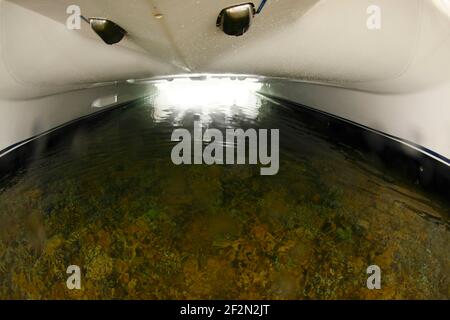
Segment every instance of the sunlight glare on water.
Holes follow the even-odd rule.
[[[153,101],[155,110],[156,118],[165,116],[165,111],[169,105],[171,110],[179,112],[178,120],[182,119],[187,111],[195,110],[201,118],[202,122],[207,123],[211,121],[210,113],[223,112],[226,118],[231,118],[234,114],[244,112],[246,117],[254,119],[258,116],[258,111],[261,104],[260,101],[255,93],[261,88],[262,84],[252,79],[240,80],[232,80],[228,78],[211,78],[205,81],[197,81],[187,78],[164,82],[155,84],[157,90]]]

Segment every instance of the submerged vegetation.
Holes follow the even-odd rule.
[[[377,299],[430,298],[445,299],[450,297],[450,236],[445,208],[433,203],[413,187],[399,182],[385,182],[383,173],[310,133],[296,132],[306,140],[312,140],[314,152],[300,153],[285,149],[280,150],[280,173],[275,176],[260,176],[258,166],[175,166],[170,161],[169,125],[146,115],[154,113],[151,105],[141,105],[118,111],[99,122],[89,133],[79,133],[45,157],[36,160],[30,168],[17,176],[0,193],[0,298],[27,299],[286,299]],[[68,290],[66,269],[69,265],[79,265],[82,270],[82,290]],[[366,268],[374,264],[382,269],[382,290],[368,290]]]

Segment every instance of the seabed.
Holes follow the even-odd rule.
[[[34,158],[30,165],[3,180],[0,198],[0,298],[16,299],[447,299],[450,295],[450,234],[448,226],[449,206],[379,165],[369,156],[349,147],[334,144],[295,119],[296,110],[282,109],[254,94],[233,106],[234,112],[217,110],[205,112],[194,107],[181,111],[158,97],[114,111],[75,130]],[[175,165],[169,160],[174,143],[169,140],[174,128],[192,128],[195,114],[214,128],[245,127],[280,128],[280,169],[276,176],[261,176],[259,165]],[[378,265],[382,271],[382,290],[367,290],[367,270],[369,265]],[[81,266],[82,290],[68,290],[66,268],[71,265]]]

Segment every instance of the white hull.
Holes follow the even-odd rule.
[[[450,85],[443,86],[420,92],[397,94],[383,94],[352,90],[341,88],[304,83],[280,81],[271,81],[260,90],[270,95],[295,102],[338,117],[376,132],[386,137],[397,141],[405,146],[405,152],[411,153],[418,152],[423,153],[432,158],[450,166]]]
[[[103,104],[105,108],[146,95],[146,85],[129,85],[125,80],[186,73],[222,73],[253,74],[269,77],[262,91],[271,95],[290,100],[348,120],[386,135],[401,142],[412,150],[419,151],[447,164],[450,157],[450,32],[450,7],[446,1],[412,0],[377,0],[382,12],[382,29],[377,31],[366,29],[367,9],[373,1],[357,0],[299,1],[295,0],[269,1],[262,15],[258,16],[249,32],[242,37],[228,37],[215,27],[215,20],[221,8],[237,3],[233,1],[117,0],[0,0],[0,151],[70,121],[98,111],[94,102]],[[122,26],[130,33],[118,46],[106,46],[85,24],[80,31],[66,29],[67,7],[77,3],[85,16],[109,18]]]

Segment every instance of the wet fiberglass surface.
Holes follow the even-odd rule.
[[[144,101],[117,109],[72,130],[51,147],[36,153],[29,164],[13,175],[3,178],[0,193],[0,298],[190,299],[227,298],[231,299],[442,298],[450,297],[450,234],[448,226],[449,205],[436,201],[413,185],[385,171],[364,154],[350,148],[333,143],[300,120],[295,109],[274,104],[255,93],[252,86],[209,88],[198,84],[196,88],[170,90],[161,85]],[[259,165],[174,165],[171,160],[172,143],[171,134],[176,127],[192,130],[195,119],[210,128],[253,128],[280,129],[280,167],[277,175],[261,177]],[[382,290],[368,290],[366,268],[376,264],[382,269]],[[71,265],[79,265],[82,273],[82,290],[68,290],[66,268]]]

